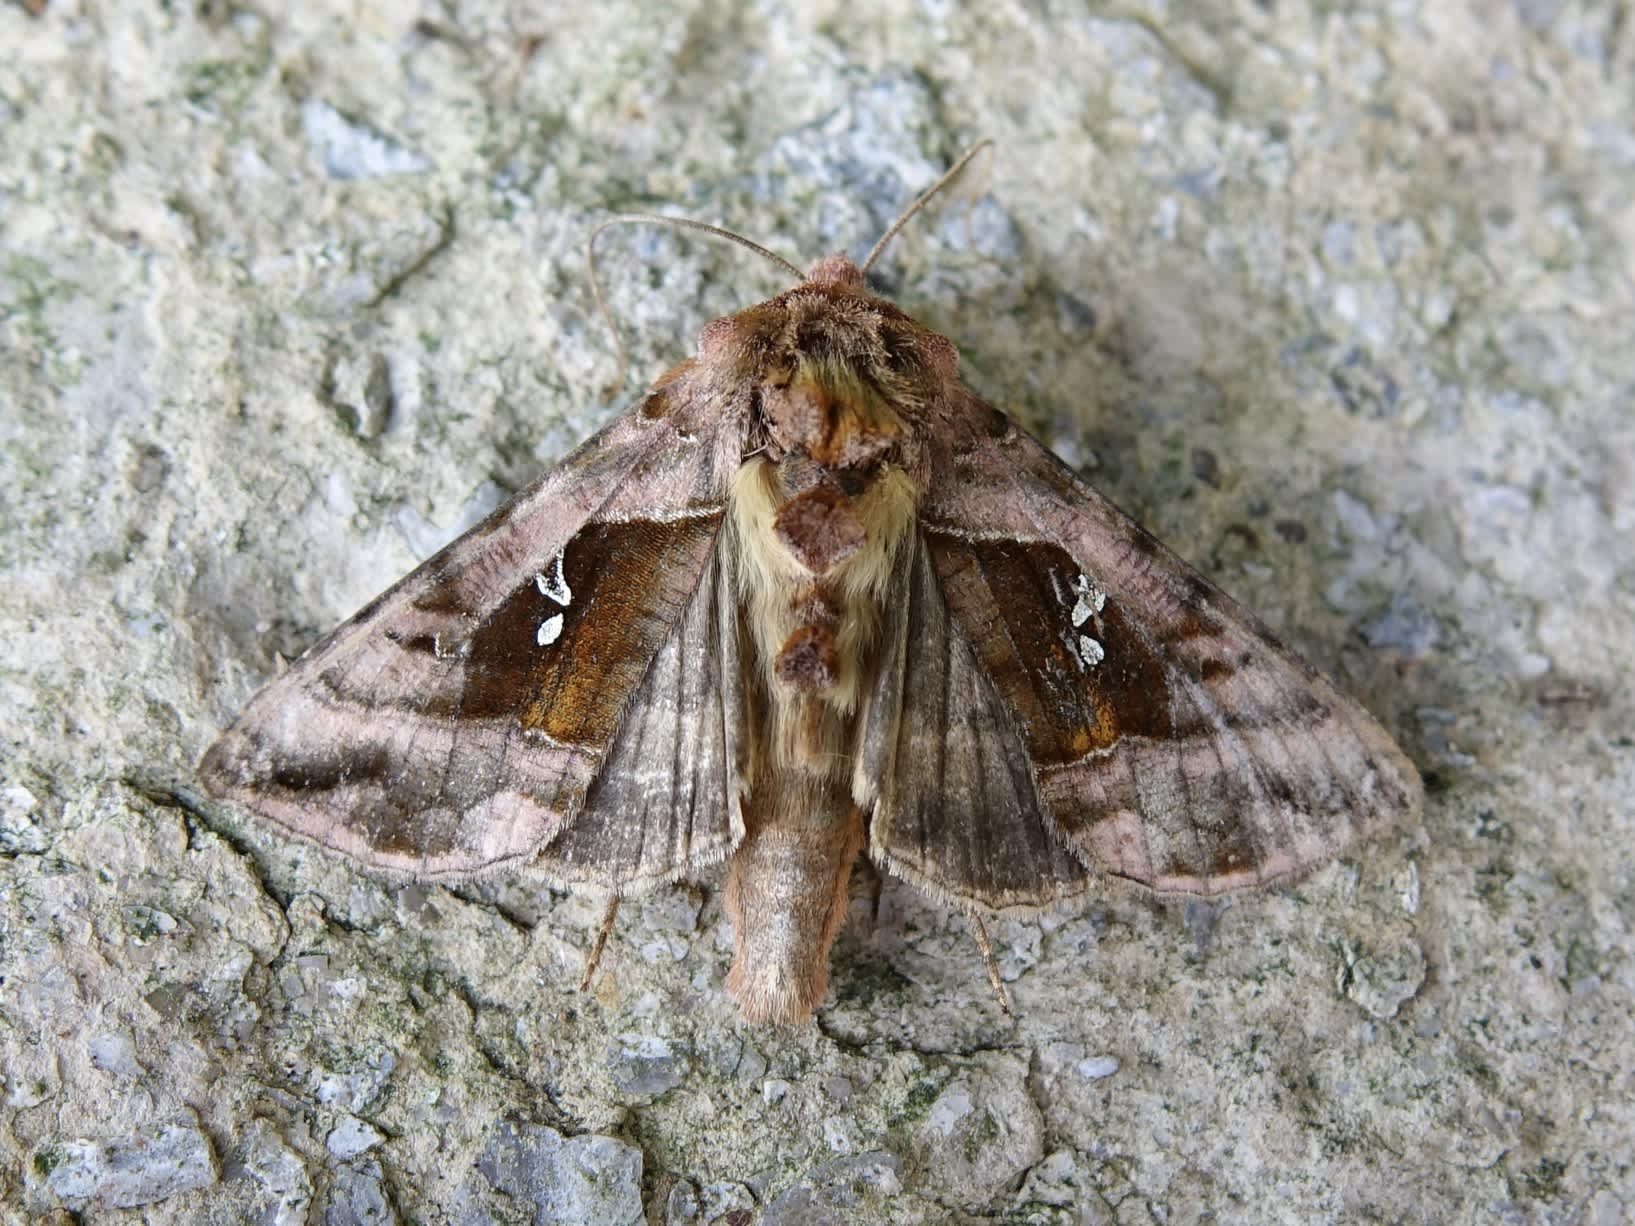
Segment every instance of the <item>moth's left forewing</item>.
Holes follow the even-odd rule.
[[[934,449],[928,493],[920,511],[923,537],[951,621],[1002,698],[1029,757],[1039,800],[1061,836],[1089,865],[1163,893],[1208,896],[1285,880],[1330,859],[1372,829],[1418,815],[1423,788],[1416,770],[1370,714],[1274,639],[1261,623],[1074,476],[1061,462],[992,408],[972,398],[957,407],[962,426]]]
[[[665,709],[710,710],[710,677],[678,697],[653,679],[654,663],[676,655],[678,638],[710,635],[717,606],[713,563],[732,463],[741,444],[742,417],[726,413],[680,381],[661,386],[480,525],[413,572],[309,652],[253,699],[200,763],[209,790],[269,818],[289,831],[372,865],[434,878],[463,876],[544,854],[583,818],[611,827],[656,817],[657,809],[586,812],[586,794],[611,765],[621,769],[620,736],[631,711],[645,723]],[[611,867],[613,885],[674,875],[695,859],[720,858],[740,834],[731,806],[664,816],[664,829],[612,832],[631,854]],[[697,773],[726,770],[719,736],[699,746]]]

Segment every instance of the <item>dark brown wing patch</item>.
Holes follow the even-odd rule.
[[[1116,607],[1090,611],[1077,626],[1072,619],[1081,571],[1063,549],[1045,542],[971,538],[929,528],[924,534],[941,589],[965,637],[1011,711],[1033,762],[1041,769],[1077,761],[1093,750],[1105,749],[1124,735],[1159,736],[1173,734],[1166,667]],[[1104,654],[1092,664],[1079,640],[1090,638]]]

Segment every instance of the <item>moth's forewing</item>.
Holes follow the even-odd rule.
[[[480,525],[415,571],[313,649],[253,699],[200,764],[208,788],[302,836],[370,864],[426,877],[463,876],[540,854],[582,814],[587,790],[604,770],[616,733],[633,702],[664,702],[644,685],[655,659],[683,651],[671,639],[713,634],[713,585],[700,610],[696,596],[716,545],[730,470],[721,468],[721,433],[743,424],[690,399],[684,370]],[[699,825],[658,840],[639,832],[624,843],[647,848],[626,865],[644,877],[676,875],[696,847],[718,859],[733,839],[731,809],[699,814]],[[730,769],[720,740],[698,743],[696,771],[721,777]],[[602,817],[603,826],[645,817],[622,810]]]
[[[962,413],[968,428],[934,440],[931,482],[920,513],[922,539],[950,625],[1003,707],[1014,744],[1028,763],[1036,801],[1005,776],[1000,751],[964,750],[991,763],[982,776],[992,793],[956,787],[900,752],[872,823],[871,852],[885,865],[908,865],[934,889],[988,907],[1009,905],[1013,886],[996,880],[996,863],[1033,861],[1040,894],[1074,893],[1084,881],[1061,872],[1038,827],[1058,835],[1086,865],[1164,893],[1208,896],[1281,881],[1333,857],[1370,829],[1417,816],[1423,798],[1418,772],[1369,714],[1272,637],[1262,624],[1078,479],[1044,448],[973,397]],[[915,709],[942,702],[934,687],[922,686],[924,698],[903,701],[904,737],[962,725],[942,711]],[[963,709],[982,711],[981,687],[967,683]],[[935,825],[921,816],[935,804],[942,813]],[[939,750],[920,749],[918,759],[937,762]],[[920,628],[939,624],[932,613],[918,619]],[[1007,822],[1008,843],[991,827]]]

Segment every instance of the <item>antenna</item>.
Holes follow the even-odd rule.
[[[860,267],[860,273],[866,274],[900,230],[941,191],[962,172],[967,165],[984,149],[995,144],[991,139],[983,139],[966,151],[937,181],[918,196],[888,228],[872,248]]]
[[[606,230],[614,226],[628,224],[652,224],[695,231],[739,245],[767,259],[802,282],[806,275],[792,263],[763,246],[724,228],[687,218],[641,213],[616,215],[600,223],[592,232],[587,244],[587,264],[591,288],[597,308],[613,339],[618,360],[617,374],[605,395],[611,398],[623,384],[627,371],[627,355],[616,324],[606,304],[596,267],[595,252],[596,239]]]

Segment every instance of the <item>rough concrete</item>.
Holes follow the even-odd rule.
[[[323,4],[48,3],[0,5],[0,1201],[20,1214],[156,1221],[535,1221],[766,1222],[1625,1221],[1635,1210],[1632,1001],[1635,442],[1635,25],[1617,4],[1121,5]],[[1019,1016],[998,1015],[959,919],[893,885],[872,927],[861,907],[837,949],[831,1004],[803,1030],[746,1030],[721,994],[726,936],[710,881],[628,906],[593,996],[572,990],[600,905],[511,878],[451,890],[382,882],[201,801],[190,768],[215,731],[273,669],[606,418],[614,349],[592,312],[581,259],[589,225],[610,211],[664,207],[728,224],[797,258],[865,249],[893,213],[973,138],[998,141],[985,172],[906,231],[880,270],[883,287],[961,345],[968,377],[1338,677],[1390,726],[1430,780],[1426,820],[1281,893],[1191,910],[1124,897],[994,931]],[[609,234],[603,269],[638,374],[684,354],[704,320],[780,288],[768,265],[674,232]]]

